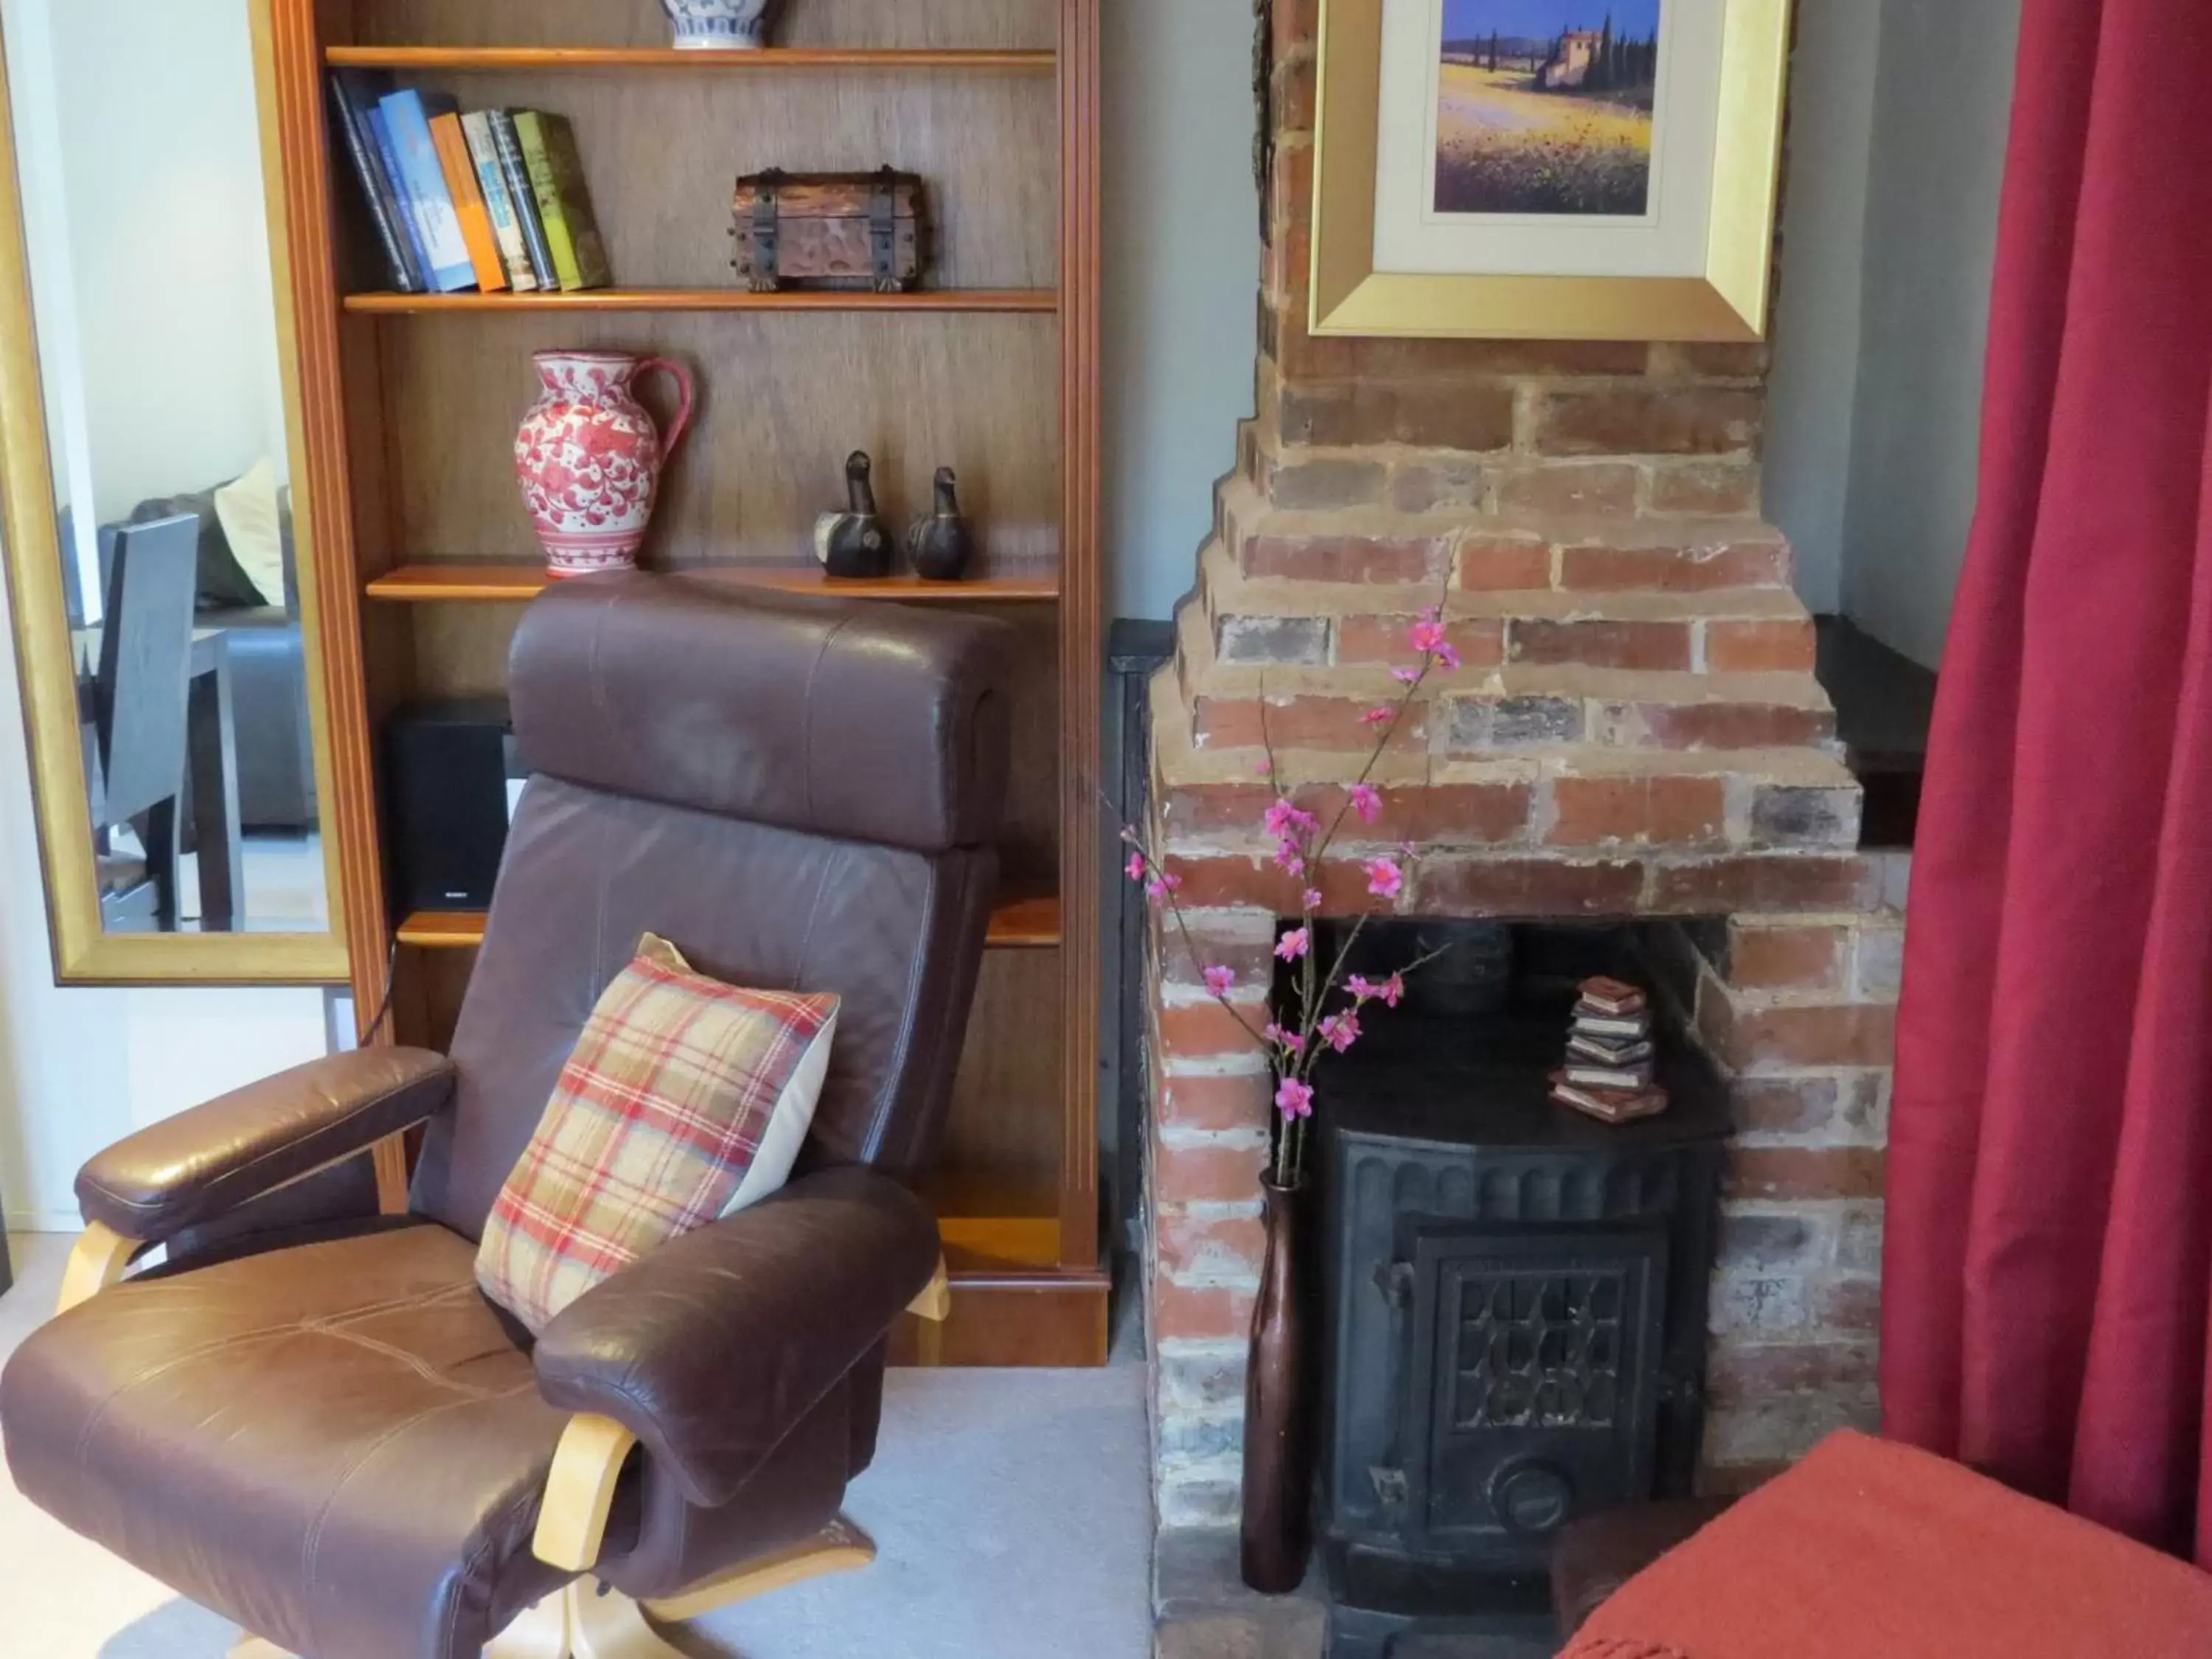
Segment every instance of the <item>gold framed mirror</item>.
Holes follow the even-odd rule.
[[[341,983],[349,974],[321,649],[317,547],[313,532],[267,0],[132,0],[118,9],[70,0],[0,0],[0,530],[58,981],[64,983]]]

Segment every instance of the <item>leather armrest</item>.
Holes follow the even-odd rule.
[[[729,1501],[774,1446],[876,1346],[934,1275],[940,1249],[935,1219],[919,1200],[888,1176],[856,1166],[803,1177],[761,1204],[673,1240],[591,1289],[545,1326],[534,1352],[541,1395],[558,1408],[612,1419],[665,1465],[691,1503],[713,1507]]]
[[[433,1116],[451,1097],[454,1069],[445,1057],[422,1050],[379,1048],[335,1055],[271,1077],[140,1131],[94,1156],[82,1170],[76,1183],[82,1214],[131,1240],[155,1243],[219,1217],[242,1203],[374,1146],[378,1141]]]

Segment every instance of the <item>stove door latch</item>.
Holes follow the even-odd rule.
[[[1374,1273],[1374,1284],[1385,1301],[1393,1309],[1402,1310],[1410,1307],[1413,1300],[1415,1274],[1413,1264],[1406,1261],[1394,1261],[1378,1265]]]
[[[1368,1471],[1378,1503],[1385,1511],[1394,1515],[1403,1511],[1408,1501],[1409,1489],[1407,1478],[1403,1469],[1382,1466],[1371,1466]]]

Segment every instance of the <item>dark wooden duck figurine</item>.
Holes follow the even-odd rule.
[[[866,452],[854,452],[846,464],[848,502],[844,512],[823,514],[817,520],[815,533],[816,551],[830,577],[848,579],[881,578],[890,573],[893,538],[879,513],[871,482],[872,462]]]
[[[908,554],[919,577],[930,581],[956,581],[965,576],[974,552],[973,537],[959,510],[955,471],[948,467],[938,470],[934,483],[934,508],[932,514],[918,518],[910,528],[907,540]]]

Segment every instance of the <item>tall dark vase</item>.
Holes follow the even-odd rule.
[[[1247,1378],[1241,1553],[1242,1577],[1251,1589],[1265,1594],[1283,1595],[1296,1589],[1304,1577],[1311,1547],[1310,1385],[1307,1339],[1309,1324],[1304,1266],[1305,1182],[1282,1185],[1272,1175],[1262,1177],[1266,1245],[1253,1325]]]

